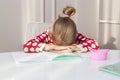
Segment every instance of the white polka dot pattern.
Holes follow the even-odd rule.
[[[89,40],[86,42],[91,43],[91,41]]]
[[[36,42],[32,44],[32,46],[36,46],[38,44]]]
[[[38,39],[34,39],[38,42],[40,41]]]
[[[36,52],[39,52],[39,48],[36,48]]]
[[[30,48],[30,51],[33,52],[34,52],[34,48]]]
[[[31,42],[28,42],[27,45],[31,45]]]
[[[44,37],[40,36],[41,39],[44,39],[42,38]]]
[[[83,38],[81,37],[83,36],[79,36],[79,39]]]
[[[41,35],[44,37],[47,35],[43,34]]]
[[[82,40],[85,40],[85,38],[82,38]]]
[[[90,50],[93,48],[89,47],[87,48]]]
[[[87,45],[87,43],[83,43],[83,45]]]
[[[92,44],[91,47],[94,48],[96,47],[95,44]]]
[[[26,46],[24,49],[24,52],[28,52],[28,48]]]

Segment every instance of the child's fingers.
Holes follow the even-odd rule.
[[[71,49],[74,51],[81,51],[79,50],[81,49],[76,46],[70,46],[70,50]]]
[[[57,46],[53,49],[58,50],[65,50],[69,48],[68,46]]]
[[[63,53],[68,52],[66,53],[70,52],[68,53],[74,52],[69,48],[65,49],[59,50],[51,50],[51,52],[58,53]]]

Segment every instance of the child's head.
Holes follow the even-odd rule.
[[[72,19],[70,19],[70,15],[71,16],[73,16],[75,13],[75,9],[72,7],[67,7],[65,8],[64,8],[63,12],[64,14],[69,16],[69,17],[59,17],[55,22],[53,26],[52,32],[52,36],[53,40],[54,41],[56,45],[70,45],[75,43],[77,30],[76,27],[76,25]]]

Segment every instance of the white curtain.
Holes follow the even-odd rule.
[[[99,13],[100,22],[99,25],[99,43],[102,49],[103,48],[116,49],[120,49],[120,0],[98,0],[100,1],[99,10],[100,8]]]

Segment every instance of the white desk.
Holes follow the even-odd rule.
[[[4,53],[0,53],[0,80],[120,80],[120,77],[107,73],[100,71],[99,72],[99,67],[102,66],[109,64],[111,64],[120,61],[120,51],[118,50],[111,50],[109,53],[108,57],[106,61],[100,61],[90,60],[92,59],[88,58],[89,54],[82,54],[82,55],[84,58],[83,62],[75,61],[68,61],[50,62],[32,63],[25,65],[20,66],[16,65],[12,56],[12,53],[18,53],[16,52],[12,52]]]

